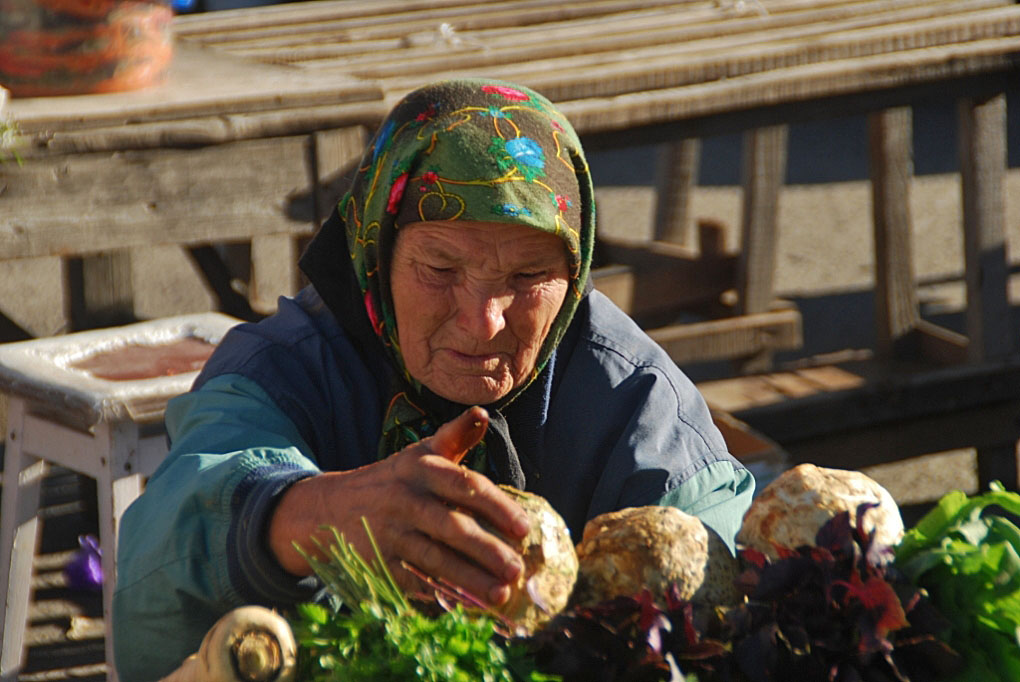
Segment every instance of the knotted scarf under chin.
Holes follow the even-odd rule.
[[[407,393],[402,391],[394,396],[386,413],[378,457],[382,459],[422,439],[434,434],[438,426],[455,418],[469,407],[447,401],[434,395],[429,397],[428,402],[433,403],[434,416],[429,415],[409,398]],[[489,415],[489,425],[482,441],[470,450],[463,461],[471,468],[486,474],[497,483],[510,485],[521,490],[525,489],[527,479],[525,468],[532,469],[531,465],[523,461],[515,448],[506,418],[501,410],[489,407],[487,411]]]
[[[537,463],[518,451],[506,417],[511,416],[519,442],[525,453],[539,451],[542,432],[548,417],[553,387],[558,351],[554,351],[537,377],[509,404],[484,406],[489,414],[489,425],[482,442],[473,448],[463,460],[467,466],[486,475],[496,483],[510,485],[520,490],[526,490],[527,480],[539,477]],[[455,418],[470,407],[446,400],[425,389],[418,401],[431,407],[428,413],[410,399],[407,391],[399,391],[391,401],[384,421],[379,453],[381,459],[423,438],[433,434],[438,426]]]

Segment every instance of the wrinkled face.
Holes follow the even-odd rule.
[[[565,298],[568,287],[568,267],[564,242],[557,236],[520,225],[467,221],[433,221],[407,224],[401,228],[393,253],[390,278],[401,353],[409,374],[441,397],[463,404],[488,404],[501,398],[526,381],[535,366],[539,350]]]

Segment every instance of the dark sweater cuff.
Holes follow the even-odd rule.
[[[232,583],[246,603],[284,606],[313,599],[315,589],[308,580],[304,580],[285,571],[268,549],[266,542],[267,525],[273,510],[283,493],[297,481],[315,475],[313,471],[290,464],[282,463],[261,467],[247,475],[235,490],[232,502],[232,519],[227,539],[228,572]]]

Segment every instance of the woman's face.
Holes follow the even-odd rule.
[[[557,236],[520,225],[467,221],[432,221],[407,224],[400,229],[391,264],[391,286],[401,353],[409,373],[436,394],[461,404],[487,404],[502,398],[529,379],[542,344],[562,304],[568,288],[568,267],[564,242]]]

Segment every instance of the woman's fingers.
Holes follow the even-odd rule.
[[[414,478],[421,481],[430,492],[448,504],[465,509],[484,518],[501,532],[510,537],[526,537],[529,527],[527,517],[516,503],[485,476],[462,467],[419,466],[427,462],[407,461],[414,471]],[[475,406],[466,410],[453,420],[442,425],[433,436],[413,446],[417,455],[436,454],[453,463],[459,463],[467,452],[481,441],[488,426],[488,415],[484,408]]]
[[[510,579],[502,580],[468,560],[462,555],[452,550],[445,544],[436,542],[428,536],[417,532],[408,532],[393,540],[393,544],[397,554],[406,562],[429,576],[438,577],[465,590],[472,595],[495,605],[504,603],[510,596]]]
[[[488,413],[477,405],[466,410],[453,420],[444,424],[437,429],[429,444],[432,451],[455,463],[459,463],[470,449],[479,443],[483,438],[488,425]]]

